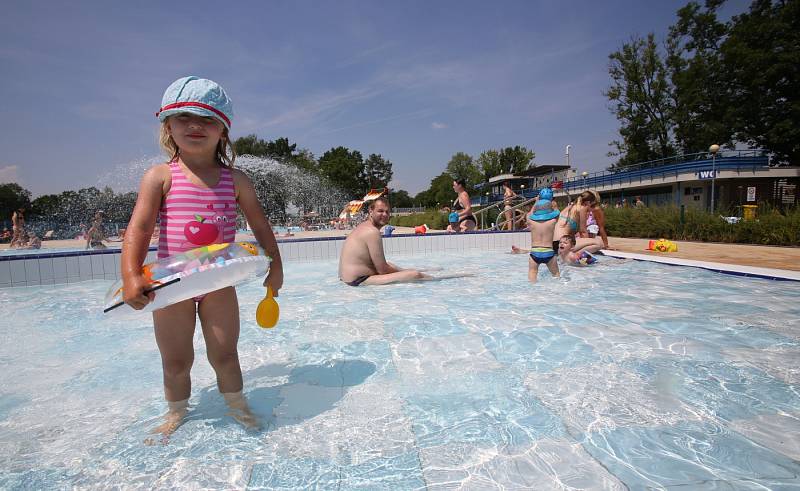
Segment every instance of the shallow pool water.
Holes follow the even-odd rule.
[[[264,291],[256,281],[239,287],[243,324],[239,348],[247,396],[266,429],[248,433],[227,417],[197,329],[191,415],[167,445],[146,446],[142,443],[164,410],[159,359],[148,315],[132,321],[104,318],[100,312],[108,281],[0,290],[4,314],[0,327],[0,489],[42,489],[77,487],[171,488],[326,489],[637,489],[669,487],[692,489],[797,489],[800,484],[800,284],[734,277],[701,270],[605,258],[591,268],[569,268],[558,281],[542,272],[535,288],[526,281],[527,257],[488,252],[468,253],[394,258],[401,264],[443,268],[442,273],[472,271],[476,276],[458,280],[380,287],[346,287],[336,280],[336,262],[286,263],[286,288],[280,292],[281,321],[274,330],[262,330],[255,325],[254,310]]]

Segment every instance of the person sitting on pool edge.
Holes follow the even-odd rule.
[[[558,209],[553,209],[552,203],[553,191],[549,188],[542,188],[539,192],[539,198],[527,219],[528,224],[531,234],[531,248],[529,262],[528,278],[531,283],[536,283],[540,264],[546,264],[553,277],[560,277],[556,254],[553,248],[552,238],[559,214]]]
[[[574,235],[567,234],[560,238],[559,243],[558,256],[565,264],[573,266],[587,266],[595,263],[598,261],[592,254],[600,250],[602,246],[595,244],[588,244],[581,247],[576,247],[576,239]]]
[[[370,202],[367,219],[356,227],[348,236],[344,243],[339,262],[339,276],[340,280],[351,286],[368,285],[376,285],[432,279],[429,275],[413,269],[402,269],[386,261],[383,248],[380,229],[389,222],[390,214],[390,204],[386,198],[382,197]]]

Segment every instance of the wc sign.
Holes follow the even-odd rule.
[[[716,175],[716,171],[714,170],[706,170],[702,171],[697,171],[698,179],[702,180],[705,179],[711,179],[715,177]]]

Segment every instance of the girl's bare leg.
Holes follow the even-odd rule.
[[[164,417],[165,422],[151,431],[155,433],[160,433],[167,436],[174,432],[181,423],[188,409],[188,401],[191,390],[190,372],[194,358],[193,336],[195,327],[196,309],[194,300],[190,299],[153,312],[155,337],[161,356],[165,396],[169,406],[169,410]]]
[[[240,329],[239,309],[237,296],[234,287],[229,287],[209,293],[200,303],[198,310],[206,343],[208,359],[216,374],[218,387],[230,409],[230,415],[240,423],[249,428],[257,428],[259,424],[257,418],[252,414],[242,393],[243,383],[237,348]]]

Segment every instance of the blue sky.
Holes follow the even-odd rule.
[[[35,196],[103,184],[102,177],[114,172],[136,186],[139,171],[126,173],[135,163],[158,155],[156,113],[165,88],[175,79],[190,74],[219,81],[234,102],[233,138],[253,133],[266,140],[284,136],[318,156],[339,144],[368,154],[377,152],[394,163],[393,187],[415,193],[427,188],[431,179],[443,171],[451,156],[460,150],[476,157],[484,150],[520,144],[536,151],[536,163],[563,163],[565,145],[572,145],[572,165],[579,170],[600,170],[612,161],[605,157],[618,126],[602,93],[609,86],[608,55],[634,35],[655,31],[661,40],[683,2],[659,1],[560,2],[552,1],[450,1],[396,2],[391,1],[325,2],[6,2],[0,24],[0,91],[5,105],[0,123],[0,182],[18,182]]]

